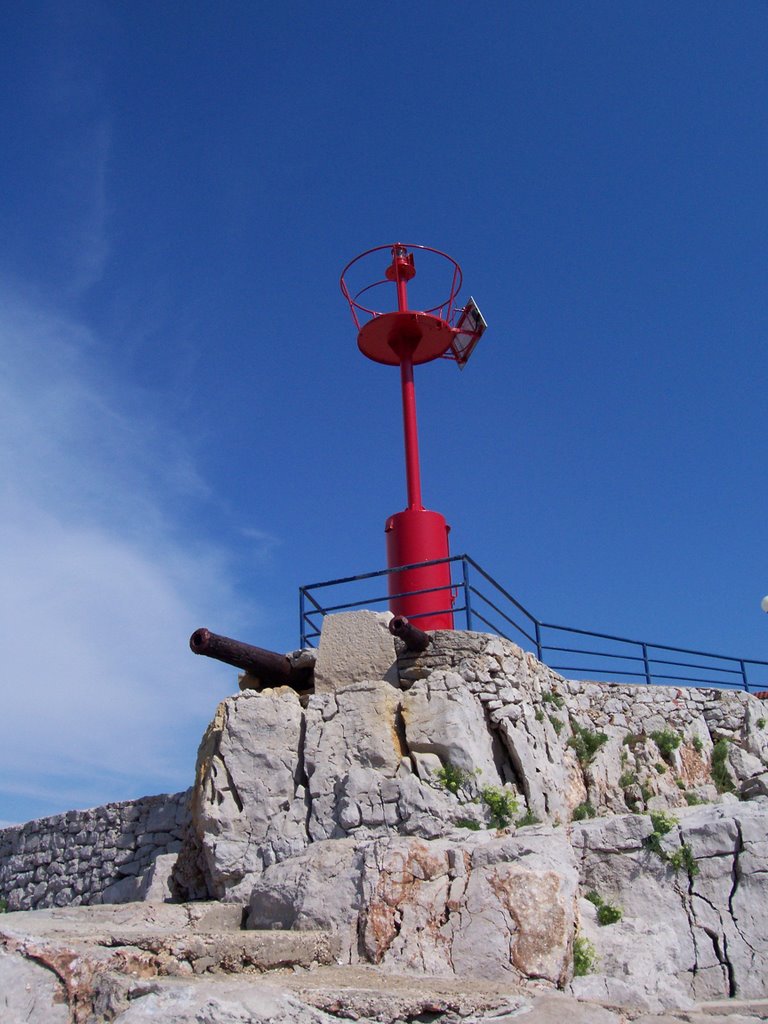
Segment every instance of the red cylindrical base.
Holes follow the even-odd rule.
[[[453,629],[453,597],[451,588],[450,563],[415,568],[390,574],[388,578],[390,609],[394,615],[406,617],[422,630]],[[410,508],[390,516],[386,523],[387,564],[390,569],[415,563],[449,558],[448,535],[450,528],[441,514],[427,510]],[[430,591],[426,593],[413,593],[417,591]]]

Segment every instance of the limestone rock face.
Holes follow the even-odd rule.
[[[567,836],[545,829],[536,834],[499,836],[494,832],[477,832],[429,841],[410,837],[387,837],[358,842],[349,839],[312,844],[302,855],[266,869],[256,884],[250,899],[248,927],[265,927],[273,920],[281,927],[331,929],[342,936],[342,953],[351,963],[357,959],[359,942],[369,962],[441,975],[456,973],[488,978],[538,978],[557,985],[568,977],[575,918],[578,871]]]
[[[387,968],[524,980],[570,989],[577,996],[651,1012],[688,1007],[698,1000],[765,995],[768,906],[764,883],[768,819],[763,704],[744,693],[567,681],[506,640],[478,633],[435,632],[425,653],[413,654],[398,646],[397,677],[393,679],[382,618],[359,614],[327,627],[333,642],[320,647],[325,683],[307,698],[288,690],[246,691],[222,703],[201,747],[192,811],[192,831],[182,857],[196,860],[210,896],[248,904],[251,928],[333,929],[348,964],[366,961]],[[593,943],[599,959],[590,975],[572,979],[574,939],[579,934]],[[606,927],[584,895],[589,892],[622,908],[621,920]],[[362,664],[348,660],[359,621],[365,623]],[[344,650],[343,678],[330,685],[334,651]]]
[[[726,744],[724,771],[744,797],[760,796],[766,788],[766,743],[762,702],[741,692],[567,682],[510,642],[484,634],[436,631],[426,653],[415,655],[401,649],[397,681],[392,679],[387,616],[360,612],[326,618],[318,663],[326,680],[336,656],[344,679],[303,701],[289,688],[244,692],[222,703],[201,747],[192,807],[192,831],[179,863],[195,858],[207,894],[226,899],[246,899],[255,880],[267,866],[300,853],[309,843],[349,837],[360,839],[393,834],[437,838],[458,823],[490,824],[493,818],[487,791],[507,792],[532,819],[565,824],[575,816],[683,809],[690,803],[720,799],[711,771],[714,743]],[[184,882],[177,871],[177,891],[182,896],[201,895]],[[353,664],[352,652],[361,650],[360,665]],[[387,677],[367,678],[376,669]]]
[[[250,879],[270,863],[303,850],[308,840],[306,826],[308,800],[302,759],[304,716],[297,693],[286,686],[257,692],[249,689],[221,703],[200,747],[192,805],[193,822],[200,849],[200,868],[211,896],[235,898],[250,891]]]

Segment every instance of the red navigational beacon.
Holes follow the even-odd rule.
[[[422,502],[413,366],[440,358],[452,359],[463,369],[487,325],[472,297],[463,307],[456,304],[462,281],[461,267],[450,256],[427,246],[398,243],[372,248],[352,260],[341,274],[341,289],[350,306],[358,332],[358,348],[372,361],[400,367],[407,496],[407,508],[389,517],[385,525],[390,608],[394,615],[406,617],[422,630],[453,629],[454,592],[451,585],[448,535],[450,528],[441,514],[424,508]],[[442,269],[448,293],[438,303],[419,310],[409,308],[408,285],[416,275],[414,249]],[[353,291],[349,283],[386,250],[390,259],[383,277]],[[390,285],[387,305],[397,308],[376,310],[362,303],[361,297],[376,290],[378,295]]]

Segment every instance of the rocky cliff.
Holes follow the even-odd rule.
[[[104,936],[91,994],[119,969],[103,950],[138,949],[142,972],[177,980],[115,999],[100,1017],[94,996],[77,1020],[148,1021],[151,996],[169,1021],[204,1020],[506,1020],[523,1013],[532,1024],[568,1017],[573,1021],[690,1020],[740,1010],[731,1021],[765,1019],[768,969],[768,708],[757,698],[736,691],[680,689],[566,681],[513,644],[485,633],[437,632],[423,655],[410,653],[388,635],[385,616],[354,612],[325,619],[312,691],[248,688],[221,703],[201,744],[191,802],[191,821],[169,883],[178,900],[215,900],[232,908],[238,939],[205,939],[176,923],[175,938]],[[214,977],[302,961],[258,944],[268,932],[279,942],[310,943],[312,962],[334,961],[324,970],[354,972],[364,996],[308,986],[298,1009],[284,991],[268,1016],[240,995],[239,1010],[204,1016],[199,985],[180,989],[179,976]],[[24,915],[8,915],[5,945],[17,956],[25,941]],[[398,1002],[391,993],[416,973],[424,979],[420,994]],[[174,1008],[176,998],[198,1008],[185,1016]],[[38,952],[50,939],[34,937]]]

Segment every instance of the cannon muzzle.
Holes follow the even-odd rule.
[[[428,634],[412,624],[405,616],[394,616],[389,623],[389,629],[390,633],[402,640],[408,649],[415,652],[423,652],[431,642],[431,638]]]
[[[280,654],[213,633],[205,628],[199,628],[191,635],[189,643],[191,650],[196,654],[204,655],[241,669],[257,679],[262,685],[270,687],[286,685],[297,690],[304,690],[310,688],[312,682],[313,664],[295,664],[288,656]]]

